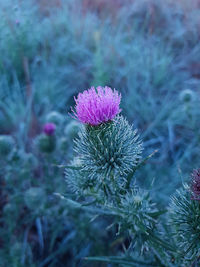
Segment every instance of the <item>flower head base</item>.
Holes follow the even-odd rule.
[[[74,98],[76,103],[74,115],[80,122],[94,126],[98,125],[105,122],[112,120],[115,116],[121,112],[121,110],[119,106],[121,100],[121,96],[115,89],[113,90],[109,87],[100,87],[100,86],[96,88],[92,87],[89,89],[84,91],[83,93],[79,93],[77,98]]]
[[[54,134],[56,127],[57,126],[53,123],[46,123],[44,126],[43,130],[46,135],[50,136]]]
[[[192,174],[192,179],[191,190],[193,195],[192,198],[196,200],[199,200],[200,202],[200,169],[196,169],[198,170],[194,170]]]
[[[103,177],[109,181],[111,176],[118,177],[119,183],[122,184],[125,179],[130,172],[137,166],[141,158],[141,154],[143,149],[142,144],[137,133],[137,130],[133,130],[132,125],[129,125],[128,121],[124,118],[118,114],[114,120],[109,123],[102,124],[97,127],[91,127],[89,126],[80,128],[79,136],[74,142],[75,145],[74,150],[77,154],[79,158],[82,170],[88,172],[88,177],[91,177],[91,180],[95,179],[101,181]],[[123,176],[123,181],[120,180]]]

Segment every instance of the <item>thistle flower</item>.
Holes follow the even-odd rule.
[[[196,200],[199,200],[200,202],[200,169],[196,169],[198,170],[194,170],[192,174],[192,182],[191,186],[192,196],[193,194],[192,198]]]
[[[112,120],[115,116],[121,112],[121,110],[119,106],[121,100],[121,96],[115,89],[113,90],[110,88],[106,86],[107,87],[100,87],[100,86],[95,89],[94,87],[89,88],[91,89],[85,90],[83,93],[79,93],[77,98],[78,99],[74,98],[76,103],[74,115],[80,122],[94,126]]]
[[[56,127],[57,126],[53,123],[46,123],[44,126],[43,130],[46,135],[50,136],[54,134]]]

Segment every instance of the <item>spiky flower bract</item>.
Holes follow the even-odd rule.
[[[79,138],[75,140],[75,150],[80,160],[81,165],[83,171],[87,171],[89,176],[96,179],[99,178],[101,182],[105,179],[109,179],[112,177],[123,177],[123,180],[125,180],[128,174],[138,163],[141,157],[142,149],[142,144],[137,134],[137,130],[133,130],[132,126],[128,124],[127,120],[121,116],[117,116],[113,121],[100,125],[96,127],[90,126],[83,127],[79,133]]]
[[[121,109],[120,110],[119,105],[121,100],[121,96],[115,89],[113,90],[109,87],[100,87],[100,86],[96,88],[92,87],[90,89],[86,90],[82,93],[79,93],[77,98],[78,99],[74,98],[76,103],[75,110],[74,115],[75,113],[75,116],[80,122],[91,125],[98,125],[105,122],[112,120],[116,115],[120,113]]]
[[[194,200],[191,198],[191,194],[190,189],[188,185],[184,185],[184,189],[179,190],[178,189],[172,199],[169,211],[170,218],[170,222],[177,247],[178,251],[177,251],[181,261],[185,259],[190,262],[195,260],[198,258],[200,251],[200,208],[199,201]],[[186,266],[184,262],[184,266]]]
[[[93,180],[89,179],[88,180],[87,173],[81,170],[80,162],[79,158],[74,158],[71,163],[74,167],[73,169],[67,169],[65,170],[65,174],[66,182],[70,191],[74,193],[79,195],[86,194],[90,191],[90,188],[94,188],[95,185]]]
[[[127,225],[126,224],[126,229],[128,229],[131,234],[131,235],[140,234],[145,234],[149,235],[153,228],[156,222],[155,217],[150,215],[158,211],[154,202],[151,200],[150,195],[147,191],[142,190],[135,186],[134,189],[133,189],[121,198],[121,208],[125,211],[124,218],[125,221]]]

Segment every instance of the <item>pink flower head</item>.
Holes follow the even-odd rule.
[[[76,103],[74,115],[80,122],[88,124],[93,126],[112,120],[115,116],[121,112],[121,110],[119,106],[121,100],[121,96],[115,89],[113,90],[109,87],[100,87],[100,86],[95,89],[94,87],[89,88],[91,89],[85,90],[83,93],[79,93],[77,98],[74,97]]]
[[[53,135],[55,131],[56,127],[57,126],[53,123],[46,123],[43,128],[44,133],[49,136]]]

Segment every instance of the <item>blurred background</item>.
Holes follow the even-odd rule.
[[[192,169],[200,167],[199,159],[200,149],[200,41],[200,0],[173,0],[50,0],[1,0],[0,5],[0,127],[0,266],[18,267],[23,266],[66,266],[108,266],[83,260],[87,255],[118,255],[122,250],[120,243],[115,241],[116,237],[113,230],[104,230],[108,223],[106,218],[91,222],[86,212],[69,209],[55,193],[63,194],[67,191],[63,168],[57,166],[67,164],[73,157],[73,140],[77,135],[80,125],[68,115],[74,105],[74,95],[92,86],[107,85],[121,92],[122,96],[122,113],[139,131],[144,143],[144,157],[158,148],[158,153],[136,175],[137,182],[144,188],[151,190],[155,199],[161,206],[168,204],[170,196],[184,181],[188,181]]]

